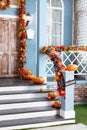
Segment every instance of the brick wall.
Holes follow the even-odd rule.
[[[77,45],[87,45],[87,0],[74,0],[74,35],[73,42]]]
[[[81,85],[76,85],[75,88],[75,92],[74,101],[77,102],[87,102],[87,84],[79,84]]]

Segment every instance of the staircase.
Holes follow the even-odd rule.
[[[65,120],[61,117],[59,115],[59,110],[51,107],[51,104],[53,100],[48,100],[47,97],[47,93],[50,91],[56,91],[54,90],[49,88],[48,89],[46,85],[31,85],[29,86],[12,86],[0,87],[0,130],[9,130],[18,129],[29,128],[40,127],[52,125],[56,125],[60,124],[69,123],[69,120]],[[44,92],[40,92],[40,88],[44,88]],[[58,98],[54,99],[57,100],[58,100]]]

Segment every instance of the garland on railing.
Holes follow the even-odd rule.
[[[65,68],[62,62],[59,54],[55,51],[55,47],[51,46],[47,46],[43,47],[41,51],[42,53],[47,55],[53,62],[55,70],[55,73],[56,77],[55,78],[57,82],[57,89],[59,93],[60,96],[65,96],[65,82],[62,72],[63,69]],[[60,48],[61,50],[61,47]]]
[[[63,73],[62,72],[67,70],[68,71],[76,71],[77,70],[77,66],[75,64],[71,65],[69,65],[66,67],[64,66],[60,57],[60,54],[56,52],[66,51],[64,52],[75,51],[87,51],[87,47],[83,46],[77,47],[74,45],[70,46],[72,47],[62,46],[47,46],[43,47],[41,51],[42,53],[47,55],[51,60],[52,61],[53,61],[55,71],[55,75],[56,75],[55,79],[57,82],[57,89],[59,93],[60,96],[65,96],[66,95],[65,90],[65,81],[63,75]]]
[[[4,10],[10,7],[10,0],[0,0],[0,9]]]
[[[27,50],[26,41],[26,22],[25,17],[26,13],[25,4],[26,4],[25,0],[17,0],[18,2],[19,10],[18,8],[19,18],[19,30],[18,37],[20,41],[19,44],[19,64],[18,68],[19,70],[23,69],[26,62],[26,48]]]
[[[67,47],[69,46],[46,46],[42,48],[42,53],[46,53],[46,51],[50,49],[58,52],[65,51],[63,52],[68,52],[72,51],[76,52],[81,51],[87,51],[87,46],[77,46],[73,44],[74,45]]]

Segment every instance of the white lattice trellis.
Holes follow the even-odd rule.
[[[70,52],[61,52],[61,58],[65,66],[69,64],[77,64],[78,66],[78,71],[74,74],[77,75],[86,75],[87,73],[87,52],[83,51],[76,52],[72,51]],[[46,64],[46,75],[52,76],[53,74],[54,76],[54,66],[52,61],[48,58],[47,57]]]

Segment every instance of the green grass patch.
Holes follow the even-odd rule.
[[[87,104],[83,104],[85,105],[75,105],[76,119],[76,123],[82,123],[86,125],[87,125]]]

